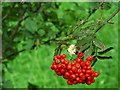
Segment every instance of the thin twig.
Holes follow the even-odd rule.
[[[107,20],[106,18],[106,22],[107,22],[113,18],[120,10],[120,8],[117,9],[119,10],[116,10]],[[94,34],[100,30],[105,24],[106,26],[106,23],[103,24],[96,29]]]

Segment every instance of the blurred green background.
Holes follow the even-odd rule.
[[[94,2],[88,3],[90,2],[65,2],[67,3],[59,2],[51,2],[47,3],[4,3],[2,4],[3,22],[3,57],[4,57],[3,64],[3,87],[8,88],[12,87],[17,88],[26,88],[31,85],[36,86],[40,88],[117,88],[118,86],[118,15],[116,15],[113,19],[109,20],[115,24],[108,24],[103,27],[97,34],[97,37],[103,41],[105,45],[106,48],[111,46],[115,48],[114,49],[106,54],[106,55],[110,55],[114,58],[113,59],[107,60],[98,60],[98,61],[93,68],[95,71],[99,71],[100,72],[100,76],[95,79],[95,83],[88,86],[89,85],[80,84],[69,86],[63,78],[56,75],[55,72],[50,69],[51,64],[53,60],[53,56],[55,51],[56,46],[57,48],[56,40],[58,40],[62,38],[69,32],[69,28],[79,21],[84,20],[85,20],[88,16],[90,21],[94,21],[94,24],[96,24],[97,20],[102,19],[100,20],[104,20],[107,18],[118,8],[116,3],[110,2],[112,3],[104,3]]]

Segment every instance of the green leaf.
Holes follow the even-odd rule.
[[[89,49],[90,43],[88,43],[84,45],[77,49],[80,50],[81,52],[87,49],[88,47]]]
[[[105,46],[102,42],[102,41],[96,38],[93,40],[94,45],[99,48],[99,49],[104,50]]]
[[[110,47],[102,51],[98,52],[98,54],[103,54],[108,52],[114,48],[112,47]]]
[[[85,37],[81,38],[83,39],[78,40],[76,46],[79,47],[80,47],[88,43],[92,40],[93,37],[91,36],[87,36]]]
[[[85,54],[84,55],[84,59],[85,59],[90,56],[93,52],[93,47],[91,46],[84,52]]]
[[[37,29],[38,26],[37,25],[35,21],[30,18],[28,18],[25,22],[25,28],[32,33],[34,33]]]

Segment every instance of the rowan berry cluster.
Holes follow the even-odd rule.
[[[52,63],[51,69],[55,71],[58,76],[63,76],[63,78],[67,80],[67,82],[69,85],[81,83],[84,84],[86,83],[87,85],[91,85],[90,84],[95,82],[94,76],[95,77],[96,77],[100,74],[99,73],[94,71],[91,66],[91,60],[93,60],[93,56],[92,55],[85,59],[87,60],[85,61],[84,62],[82,58],[84,54],[81,52],[80,51],[77,55],[77,56],[76,60],[72,60],[70,63],[70,61],[65,59],[66,57],[66,55],[65,54],[54,56],[54,61]]]

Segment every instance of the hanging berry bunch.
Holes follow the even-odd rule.
[[[91,66],[91,61],[93,60],[93,56],[92,55],[87,58],[86,57],[86,61],[83,61],[84,54],[81,52],[80,51],[77,55],[77,57],[74,62],[72,59],[72,61],[66,60],[66,56],[65,54],[54,56],[54,62],[52,64],[51,69],[55,71],[55,72],[58,76],[62,76],[63,78],[67,80],[67,82],[69,85],[81,83],[83,84],[87,84],[90,85],[90,84],[95,82],[95,79],[94,78],[100,75],[99,74],[99,73],[93,70]]]
[[[55,51],[53,61],[51,67],[51,69],[55,71],[55,72],[58,76],[62,76],[66,80],[69,85],[76,84],[80,83],[89,85],[95,82],[95,77],[97,77],[99,76],[99,72],[93,70],[93,67],[97,61],[97,60],[110,59],[113,57],[111,56],[105,56],[104,54],[113,49],[113,47],[109,47],[105,49],[105,46],[102,41],[97,38],[96,36],[96,32],[98,32],[105,24],[109,24],[110,23],[109,20],[117,14],[120,10],[120,7],[119,9],[115,11],[112,15],[97,27],[94,26],[93,25],[94,24],[87,26],[87,30],[86,28],[86,24],[88,25],[87,21],[83,21],[79,22],[80,23],[76,25],[75,28],[71,29],[69,33],[61,40],[59,40],[58,45],[58,46]],[[70,55],[71,59],[68,60],[66,54],[61,54],[63,50],[67,50]],[[94,27],[92,29],[91,31],[91,25],[92,26]],[[72,56],[74,55],[75,57]],[[72,45],[71,43],[72,41]]]

